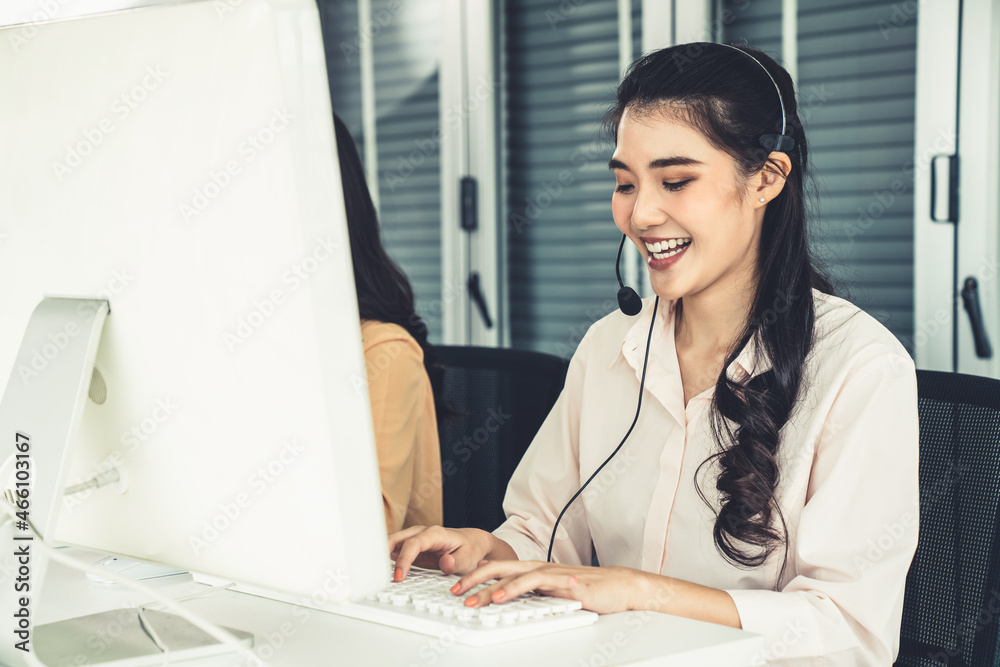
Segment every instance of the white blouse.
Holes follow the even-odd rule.
[[[799,399],[781,433],[778,502],[787,525],[789,548],[784,574],[778,579],[784,552],[781,548],[762,566],[751,569],[736,567],[723,558],[713,542],[714,513],[698,495],[694,478],[699,465],[719,449],[711,433],[709,412],[714,386],[685,404],[674,340],[673,304],[661,301],[653,333],[640,418],[627,442],[564,516],[554,545],[553,561],[589,565],[595,550],[601,565],[626,566],[725,590],[737,605],[743,629],[766,636],[768,665],[891,665],[897,653],[906,573],[917,546],[919,509],[917,396],[914,363],[895,337],[874,319],[847,301],[812,291],[816,311],[815,342],[806,361]],[[563,391],[510,481],[504,504],[507,521],[494,532],[523,559],[545,560],[553,524],[562,507],[621,441],[634,417],[653,302],[652,296],[634,319],[616,311],[592,325],[573,356]],[[733,379],[765,373],[771,363],[750,343],[727,370]],[[714,481],[719,468],[706,464],[698,474],[705,496],[718,506]]]

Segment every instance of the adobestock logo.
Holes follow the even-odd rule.
[[[210,517],[204,519],[199,530],[189,535],[188,544],[193,554],[198,555],[213,544],[253,506],[255,499],[262,494],[293,465],[306,448],[293,437],[283,441],[279,453],[266,463],[260,466],[247,477],[246,484],[253,492],[245,488],[231,498],[218,504],[218,510]]]
[[[278,312],[279,306],[286,302],[287,297],[303,286],[340,247],[331,236],[317,238],[316,244],[310,253],[292,265],[282,276],[282,282],[287,288],[274,288],[266,296],[254,300],[250,311],[238,319],[233,330],[224,332],[223,339],[229,351],[233,352],[245,342],[249,340],[258,329]]]
[[[69,321],[62,327],[49,333],[45,342],[39,347],[34,348],[27,363],[22,363],[17,366],[16,370],[24,386],[28,385],[30,381],[46,370],[51,362],[56,359],[72,340],[82,333],[82,329],[73,321]],[[98,291],[98,296],[110,302],[113,296],[121,294],[134,280],[127,267],[112,272],[112,277],[107,283],[105,288]],[[98,311],[88,304],[82,302],[77,310],[78,314],[85,317],[87,322],[91,321]]]
[[[19,364],[17,371],[23,386],[27,386],[31,380],[48,368],[50,362],[57,358],[61,352],[66,348],[70,341],[81,333],[81,328],[73,321],[66,323],[62,329],[48,334],[48,340],[39,348],[33,350],[28,364]]]
[[[38,23],[50,20],[57,17],[62,6],[73,0],[42,0],[36,4],[40,9],[29,17],[22,17],[23,22],[27,23],[31,22]],[[35,25],[30,24],[8,33],[8,42],[15,53],[37,35],[40,29]]]
[[[247,135],[237,147],[237,158],[228,160],[217,170],[209,170],[207,179],[203,184],[192,189],[192,198],[180,204],[178,209],[183,221],[189,225],[198,216],[233,183],[234,179],[242,173],[243,169],[257,158],[289,125],[294,116],[285,109],[274,109],[272,115],[260,129]]]

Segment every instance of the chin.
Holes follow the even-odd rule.
[[[677,301],[691,291],[685,286],[678,284],[677,281],[661,280],[657,280],[655,274],[651,279],[650,283],[654,294],[660,297],[661,301]]]

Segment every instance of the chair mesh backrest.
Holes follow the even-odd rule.
[[[949,373],[918,371],[920,446],[920,539],[906,583],[899,658],[895,665],[922,667],[958,665],[993,667],[997,665],[997,623],[1000,612],[1000,554],[998,550],[998,506],[1000,502],[1000,380]]]
[[[452,527],[475,527],[491,531],[504,521],[502,503],[508,481],[525,451],[559,395],[565,379],[567,362],[559,357],[539,353],[506,349],[435,346],[437,363],[444,368],[443,397],[446,406],[461,414],[441,417],[439,425],[442,465],[444,505],[444,525]]]

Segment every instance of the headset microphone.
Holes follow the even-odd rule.
[[[624,285],[619,268],[622,252],[626,237],[623,233],[618,250],[615,269],[618,282],[620,286],[617,296],[619,307],[624,314],[631,316],[637,315],[642,309],[642,302],[635,290]]]

